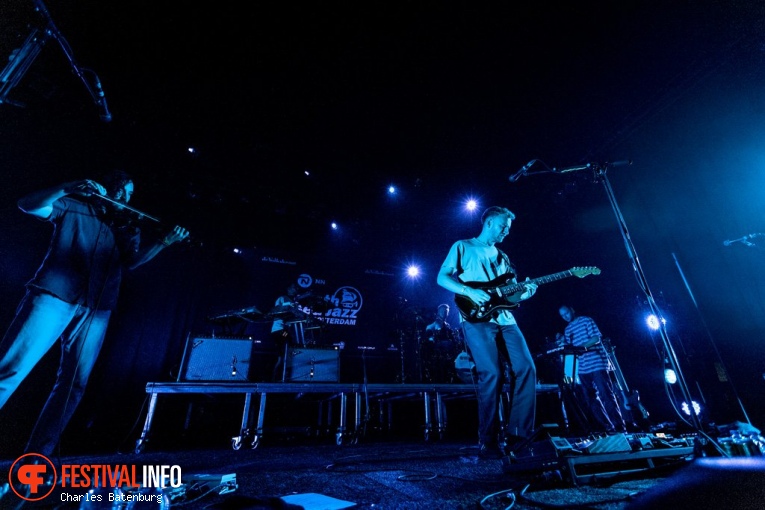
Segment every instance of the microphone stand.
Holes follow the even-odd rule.
[[[97,106],[101,110],[100,117],[105,123],[111,121],[111,115],[107,108],[105,96],[98,76],[93,70],[80,67],[75,59],[71,48],[66,40],[56,26],[47,8],[42,0],[33,0],[35,8],[46,21],[48,26],[44,29],[45,38],[51,37],[57,41],[69,63],[74,74],[81,80],[87,91]],[[84,73],[88,73],[92,76],[93,85],[86,78]]]
[[[595,182],[601,182],[603,185],[614,213],[638,282],[646,297],[648,305],[655,316],[661,319],[662,315],[651,291],[637,255],[637,252],[632,242],[630,234],[607,175],[608,168],[614,166],[625,166],[632,165],[631,161],[626,160],[610,163],[606,162],[602,164],[593,163],[555,170],[554,173],[566,173],[592,169],[594,173]],[[664,323],[660,319],[659,324],[659,331],[667,358],[677,376],[677,383],[683,396],[690,408],[690,416],[693,427],[697,430],[702,431],[702,427],[699,419],[692,407],[692,398]]]
[[[363,420],[362,434],[365,438],[366,436],[367,427],[371,419],[369,403],[368,382],[366,363],[366,352],[370,348],[366,346],[362,346],[362,358],[363,380],[363,390],[365,402],[365,412]]]

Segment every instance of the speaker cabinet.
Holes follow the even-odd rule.
[[[179,374],[179,381],[208,381],[245,382],[249,380],[250,364],[253,352],[254,340],[248,339],[193,337],[188,337]]]
[[[290,346],[287,351],[286,362],[286,371],[285,382],[306,381],[335,382],[339,382],[339,350],[333,349],[306,348],[298,346]]]

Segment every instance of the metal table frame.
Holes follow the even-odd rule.
[[[392,403],[398,400],[411,400],[422,399],[424,412],[423,435],[427,442],[435,430],[441,439],[446,429],[446,401],[456,399],[475,398],[475,386],[467,384],[369,384],[312,382],[304,383],[248,383],[208,382],[149,382],[146,387],[149,403],[143,429],[140,437],[136,442],[135,453],[142,452],[150,437],[151,428],[160,394],[188,395],[193,394],[244,394],[244,402],[239,434],[231,438],[232,449],[239,450],[248,439],[250,448],[257,448],[263,435],[267,398],[268,394],[303,394],[326,395],[324,401],[329,403],[337,398],[340,402],[339,422],[335,433],[336,443],[340,445],[347,441],[356,442],[362,430],[362,396],[380,403],[387,403],[390,417]],[[561,392],[558,385],[550,384],[537,384],[537,393]],[[349,428],[347,419],[349,394],[354,399],[354,412],[353,427]],[[257,421],[253,429],[251,416],[254,395],[258,396]],[[506,400],[509,397],[509,387],[505,385]]]

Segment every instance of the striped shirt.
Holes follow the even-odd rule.
[[[565,343],[575,346],[583,346],[589,342],[592,337],[596,336],[602,339],[602,335],[593,319],[585,316],[576,316],[566,327],[564,333]],[[578,356],[578,373],[583,374],[591,373],[601,370],[613,371],[614,369],[602,343],[599,343],[588,348],[588,351]]]

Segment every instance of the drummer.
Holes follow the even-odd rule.
[[[438,383],[449,383],[456,382],[457,374],[452,366],[459,351],[457,330],[449,324],[448,319],[450,308],[448,304],[440,304],[437,309],[436,316],[433,322],[427,325],[425,329],[425,336],[426,340],[423,345],[421,353],[423,361],[424,377],[427,382]]]
[[[425,336],[432,346],[438,349],[450,349],[455,339],[455,331],[447,320],[450,312],[450,306],[447,304],[440,304],[437,309],[436,316],[433,322],[427,325],[425,329]]]

